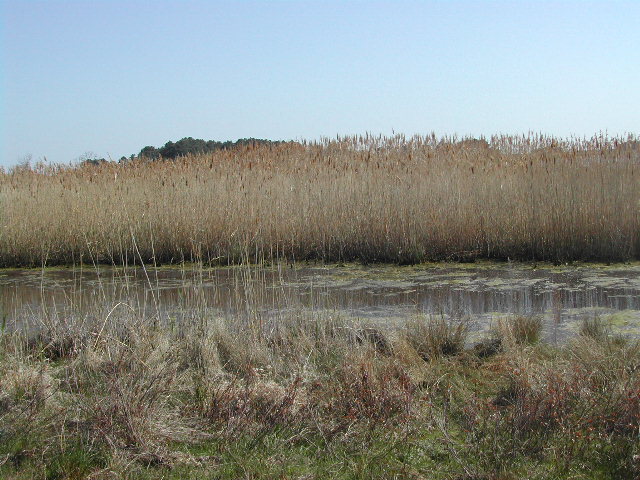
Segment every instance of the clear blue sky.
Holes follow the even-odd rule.
[[[535,131],[562,136],[589,136],[602,130],[611,134],[640,133],[640,1],[618,2],[432,1],[416,2],[314,1],[209,2],[183,1],[3,1],[1,6],[2,165],[13,165],[26,156],[58,162],[70,162],[88,151],[114,159],[187,136],[220,140],[254,137],[277,139],[308,139],[354,133],[425,133],[473,135]]]

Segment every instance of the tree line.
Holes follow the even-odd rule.
[[[149,160],[168,159],[170,160],[189,155],[196,154],[204,154],[220,150],[230,149],[252,145],[275,145],[283,143],[282,141],[274,141],[265,139],[249,138],[244,138],[233,141],[229,140],[223,141],[196,139],[192,137],[185,137],[175,142],[169,141],[160,147],[146,146],[140,150],[139,154],[133,154],[128,157],[123,156],[119,160],[121,163],[136,159],[136,158]],[[85,154],[84,158],[80,158],[80,165],[98,165],[109,160],[102,158],[92,157]]]
[[[148,159],[156,159],[160,158],[167,159],[173,159],[192,154],[205,154],[219,150],[230,149],[252,145],[272,145],[282,143],[279,141],[273,141],[264,139],[248,138],[239,139],[234,142],[229,140],[224,142],[211,140],[195,139],[191,137],[186,137],[175,142],[170,141],[160,148],[149,146],[144,147],[137,156]]]

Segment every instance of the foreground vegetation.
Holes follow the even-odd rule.
[[[466,322],[441,318],[416,317],[400,330],[388,331],[334,317],[294,311],[268,323],[249,318],[224,319],[201,316],[180,325],[144,322],[135,312],[117,305],[104,320],[45,323],[30,333],[4,331],[0,340],[0,478],[13,479],[209,478],[214,479],[370,479],[374,478],[455,479],[578,478],[621,479],[640,476],[640,369],[640,345],[611,335],[597,319],[584,324],[580,335],[562,347],[539,344],[541,322],[534,318],[512,318],[498,322],[489,337],[470,347]]]
[[[226,264],[249,259],[254,262],[272,259],[414,263],[431,260],[516,259],[555,261],[586,260],[614,261],[640,258],[640,183],[638,175],[640,143],[634,140],[595,138],[589,141],[564,141],[542,137],[495,137],[490,141],[366,136],[314,143],[252,144],[174,160],[136,161],[120,164],[107,162],[79,167],[22,167],[0,174],[0,266],[33,266],[87,262],[122,264],[179,262],[189,260]]]

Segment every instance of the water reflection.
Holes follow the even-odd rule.
[[[389,266],[313,266],[293,267],[285,265],[266,268],[244,267],[205,269],[194,267],[149,269],[133,268],[6,270],[0,272],[0,312],[7,323],[16,326],[37,322],[40,317],[53,314],[60,318],[104,315],[119,302],[149,318],[179,321],[193,315],[232,316],[261,316],[267,319],[277,318],[290,310],[328,311],[388,324],[402,321],[415,314],[432,314],[472,317],[482,330],[497,316],[508,314],[542,315],[547,325],[568,332],[575,328],[576,320],[593,315],[608,316],[615,327],[632,334],[640,324],[640,264],[610,266],[542,267],[524,264],[497,264],[484,263],[471,265],[441,264],[405,267]]]

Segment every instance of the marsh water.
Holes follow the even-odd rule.
[[[640,334],[640,263],[609,265],[552,265],[483,262],[470,264],[431,264],[414,266],[306,265],[293,266],[204,268],[196,266],[149,268],[76,267],[0,271],[0,314],[4,324],[14,328],[37,325],[44,318],[65,322],[72,318],[105,317],[117,309],[134,311],[153,320],[180,322],[195,316],[254,316],[274,321],[286,319],[286,313],[305,311],[341,316],[393,327],[417,315],[436,315],[469,319],[477,333],[487,329],[499,318],[516,314],[541,316],[544,320],[546,337],[556,339],[565,337],[576,331],[581,319],[597,316],[606,320],[614,330],[627,335]]]

